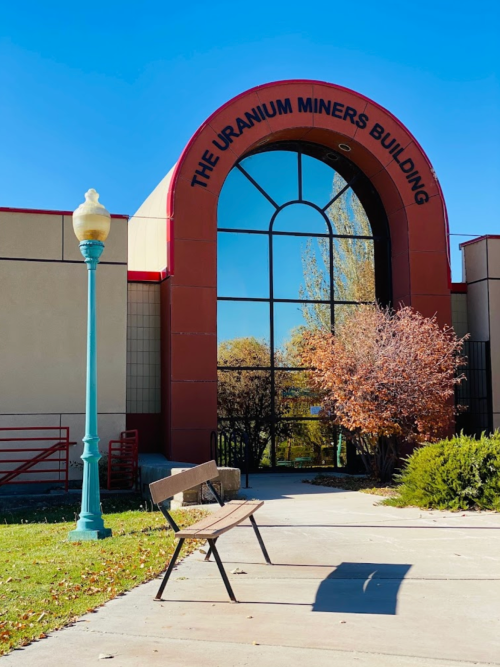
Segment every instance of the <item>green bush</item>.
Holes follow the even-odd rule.
[[[384,503],[395,506],[417,506],[421,508],[460,510],[475,508],[500,511],[500,432],[496,432],[488,438],[483,434],[479,440],[462,434],[451,439],[424,446],[416,450],[407,460],[406,466],[396,480],[400,485],[398,489],[399,495],[394,498],[387,499]]]

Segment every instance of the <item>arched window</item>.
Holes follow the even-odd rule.
[[[363,303],[389,302],[389,242],[385,215],[377,195],[367,178],[344,156],[313,144],[281,143],[254,152],[238,162],[227,177],[218,203],[218,372],[219,420],[229,428],[246,434],[249,439],[253,466],[287,467],[336,465],[333,432],[319,420],[317,400],[308,386],[306,373],[300,359],[300,341],[304,330],[321,327],[333,329],[349,309]]]

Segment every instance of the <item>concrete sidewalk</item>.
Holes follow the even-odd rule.
[[[401,510],[376,506],[378,497],[301,484],[301,476],[286,474],[252,476],[247,496],[268,501],[255,516],[274,565],[266,566],[250,525],[241,526],[219,539],[218,547],[228,573],[238,566],[245,574],[229,575],[239,604],[230,604],[215,564],[203,562],[203,554],[196,552],[177,567],[160,603],[152,601],[160,581],[148,583],[80,620],[76,625],[2,659],[4,667],[56,667],[61,663],[79,667],[101,663],[99,654],[112,655],[108,662],[116,667],[162,666],[189,667],[200,663],[207,667],[266,666],[413,667],[465,667],[489,664],[500,665],[500,516],[488,513],[425,512],[415,509]]]

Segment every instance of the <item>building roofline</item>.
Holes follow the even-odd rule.
[[[500,235],[497,235],[487,234],[464,242],[459,245],[460,248],[464,248],[462,247],[473,244],[484,240],[493,239],[500,239]]]
[[[22,208],[0,207],[0,212],[15,213],[40,214],[38,215],[59,215],[72,216],[74,211],[52,210]],[[112,219],[123,219],[128,220],[130,216],[122,214],[110,214]]]

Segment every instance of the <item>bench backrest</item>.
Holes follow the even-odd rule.
[[[215,461],[211,461],[152,483],[149,486],[153,502],[158,504],[172,497],[178,493],[188,490],[202,483],[217,477],[219,475]]]

